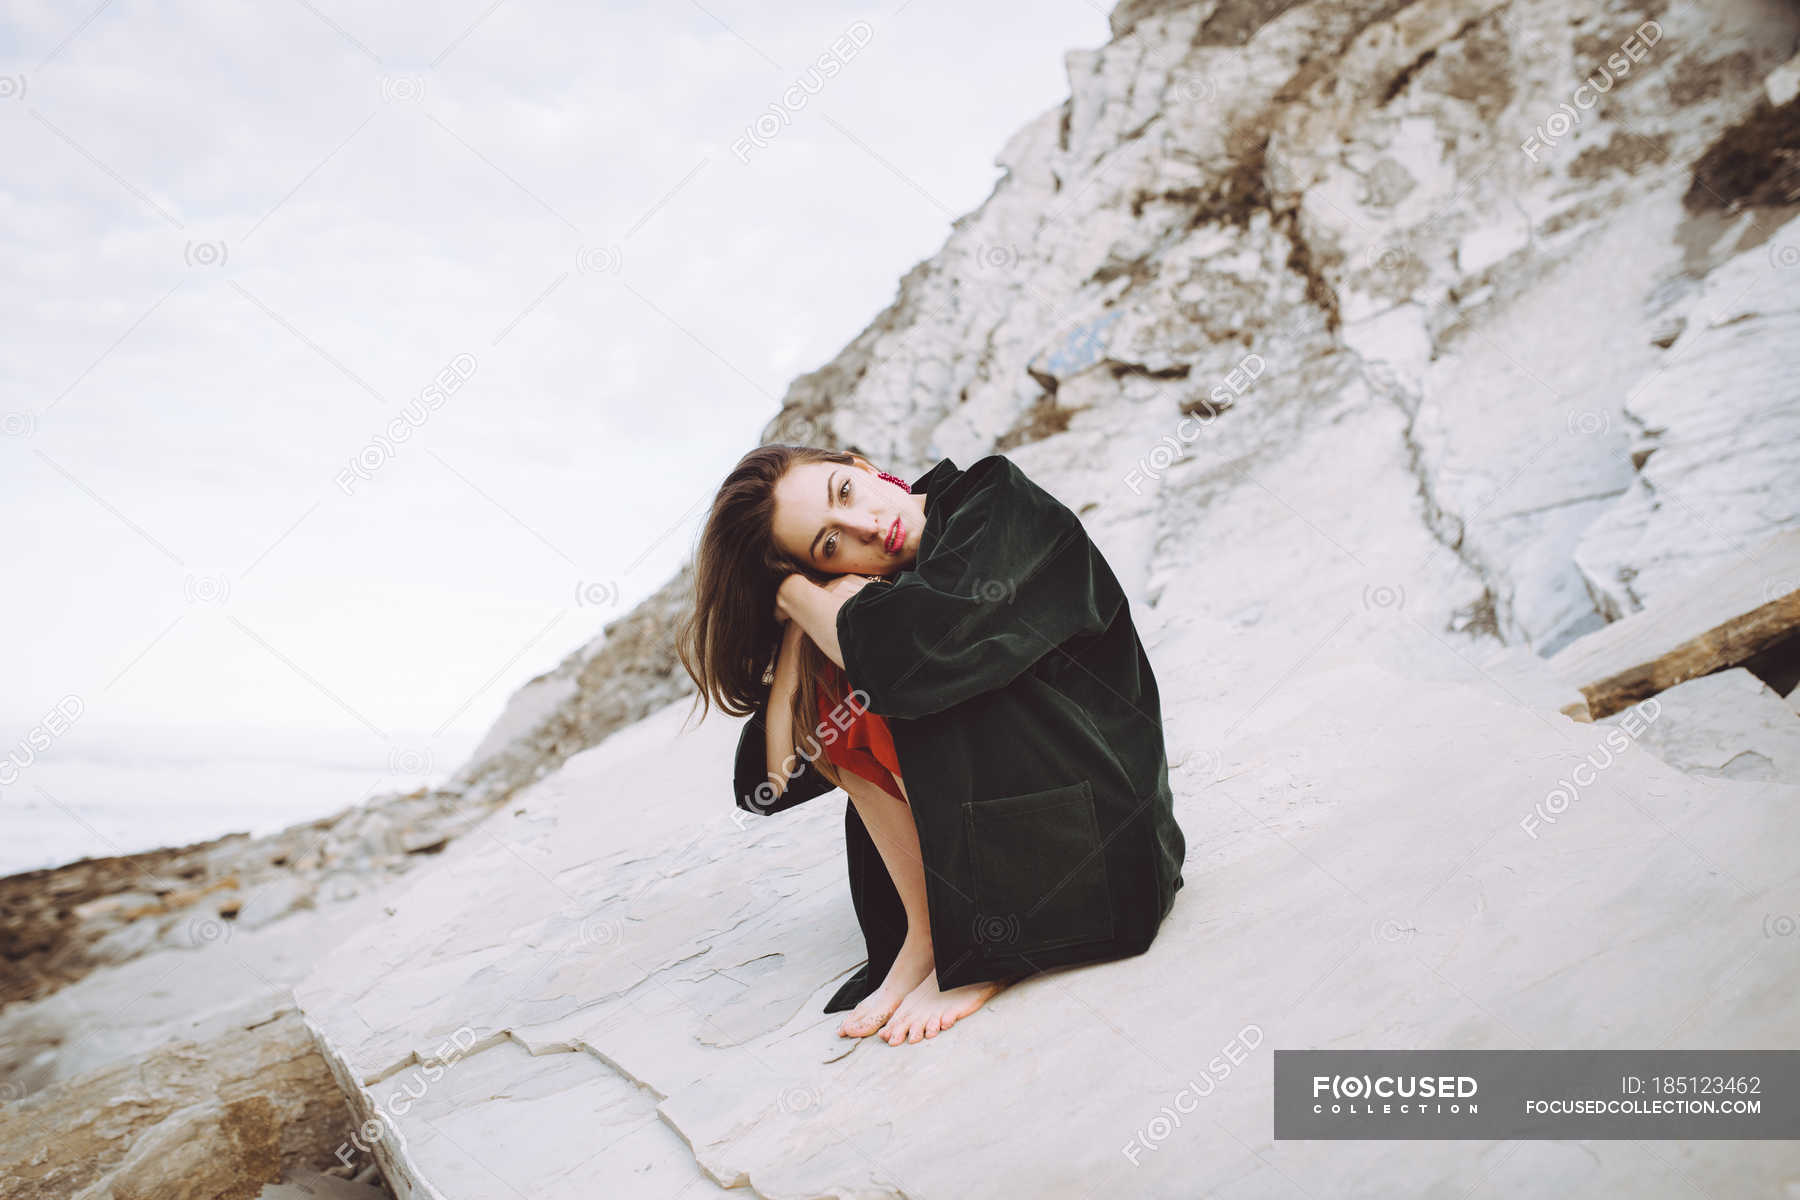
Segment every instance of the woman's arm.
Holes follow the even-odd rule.
[[[779,649],[765,716],[765,758],[769,782],[774,791],[774,797],[779,798],[785,790],[789,777],[782,766],[794,752],[795,742],[792,725],[792,701],[798,682],[798,664],[799,642],[806,636],[802,627],[791,619],[787,622]]]
[[[837,613],[844,602],[871,581],[861,575],[841,575],[821,587],[802,575],[794,572],[784,579],[777,592],[778,605],[787,617],[790,627],[797,623],[822,651],[841,669],[844,665],[837,630]]]

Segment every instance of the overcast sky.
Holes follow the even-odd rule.
[[[81,0],[80,5],[14,2],[0,37],[1,204],[0,490],[9,538],[0,658],[6,745],[16,745],[63,696],[77,696],[90,725],[254,726],[387,744],[453,769],[519,687],[669,577],[691,549],[704,501],[775,411],[788,380],[827,361],[893,298],[898,279],[992,190],[997,150],[1020,125],[1068,95],[1063,52],[1106,42],[1105,5],[1056,0],[1026,6],[917,0],[874,7],[708,1],[606,6],[526,0],[360,5],[340,0],[269,0],[253,5]],[[409,411],[408,439],[385,447],[377,437]]]

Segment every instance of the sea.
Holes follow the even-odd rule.
[[[102,726],[85,717],[55,736],[39,731],[35,739],[0,747],[0,876],[77,861],[193,843],[235,832],[261,835],[344,810],[382,794],[438,785],[465,763],[477,740],[395,736],[390,743],[359,727],[309,730],[217,725]]]

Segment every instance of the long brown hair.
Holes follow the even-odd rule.
[[[767,444],[746,452],[718,489],[695,552],[693,606],[676,633],[677,656],[696,684],[702,721],[713,701],[729,716],[753,714],[767,695],[783,630],[774,613],[777,588],[788,573],[799,572],[822,586],[835,577],[785,553],[773,537],[774,486],[792,466],[815,461],[851,465],[861,456],[809,446]],[[841,669],[808,637],[800,637],[791,727],[797,740],[793,752],[836,785],[840,775],[822,752],[820,736],[842,736],[837,728],[815,732],[820,723],[817,696],[822,686],[833,697],[841,697],[848,687]]]

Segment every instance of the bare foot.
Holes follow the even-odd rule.
[[[935,1036],[958,1020],[971,1014],[1006,985],[1001,981],[990,981],[956,987],[944,992],[939,989],[935,968],[907,995],[880,1031],[880,1036],[892,1046],[904,1041],[914,1043]]]
[[[838,1033],[842,1037],[865,1037],[874,1033],[886,1023],[901,1003],[921,982],[932,978],[934,965],[932,946],[928,934],[916,938],[909,933],[881,985],[867,996],[844,1020]]]

